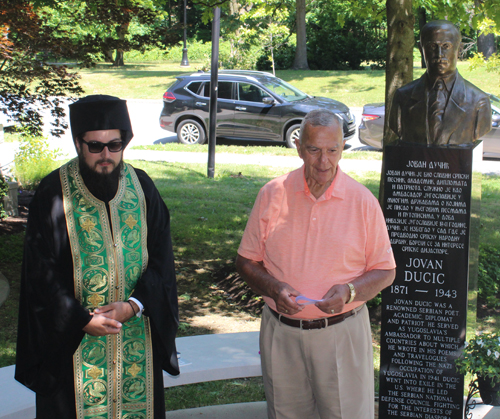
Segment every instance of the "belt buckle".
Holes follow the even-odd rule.
[[[299,323],[300,330],[310,330],[312,329],[311,324],[309,320],[301,319],[299,319],[300,325]],[[305,328],[304,325],[305,325],[308,324],[308,327]]]
[[[309,320],[299,319],[300,323],[300,326],[299,324],[301,330],[312,330],[326,328],[328,325],[327,318],[320,318],[322,319],[313,320]],[[304,329],[303,322],[307,322],[309,325],[309,327]],[[316,327],[316,325],[319,320],[322,324]]]

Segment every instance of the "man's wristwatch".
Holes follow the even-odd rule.
[[[353,302],[356,296],[356,291],[354,286],[352,283],[348,283],[346,284],[349,288],[350,293],[350,297],[349,300],[345,303],[348,304],[349,304]]]

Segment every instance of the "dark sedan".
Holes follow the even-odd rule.
[[[372,104],[368,104],[364,106],[361,121],[359,128],[359,139],[362,144],[373,147],[378,149],[382,149],[382,143],[384,123],[385,106],[384,103],[376,103]],[[483,141],[483,157],[491,157],[500,158],[500,99],[494,95],[490,95],[490,99],[492,112],[492,130],[480,139]]]
[[[311,96],[303,92],[269,73],[254,71],[220,71],[218,77],[217,124],[216,136],[220,138],[242,140],[266,140],[283,142],[289,147],[294,149],[300,130],[300,123],[309,111],[320,108],[328,109],[336,113],[343,122],[344,135],[345,141],[355,136],[355,120],[346,104],[328,98]],[[160,116],[160,126],[164,129],[176,133],[180,142],[186,144],[203,144],[207,138],[209,119],[210,73],[199,72],[189,75],[179,76],[163,95],[163,109]]]

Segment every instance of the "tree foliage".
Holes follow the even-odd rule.
[[[84,93],[78,83],[78,74],[67,65],[53,64],[59,60],[76,63],[80,66],[93,66],[97,60],[103,60],[110,51],[118,51],[114,62],[118,65],[123,64],[123,52],[135,49],[142,51],[149,47],[173,45],[181,38],[180,26],[172,25],[165,17],[162,0],[116,0],[112,2],[105,0],[72,0],[68,1],[42,0],[34,3],[29,0],[2,0],[0,9],[0,111],[26,128],[32,135],[41,135],[43,126],[42,111],[49,111],[52,115],[52,134],[58,137],[67,127],[62,102],[65,97],[74,97]],[[131,26],[135,30],[130,33]]]
[[[341,1],[335,2],[328,0],[313,0],[308,15],[308,59],[310,67],[316,69],[360,69],[362,64],[368,62],[380,67],[384,66],[385,59],[386,27],[385,22],[379,18],[382,14],[374,1],[364,14],[355,14],[351,9],[350,3]]]
[[[43,22],[43,17],[35,12],[33,5],[27,1],[19,0],[2,0],[0,19],[1,36],[0,45],[0,110],[9,117],[27,128],[31,134],[38,135],[42,133],[43,122],[39,109],[49,110],[54,118],[52,133],[59,136],[66,127],[63,119],[64,113],[61,100],[62,96],[74,96],[82,93],[76,73],[70,72],[66,66],[50,65],[45,58],[51,54],[73,56],[74,45],[71,39],[67,37],[65,33],[54,28],[47,27]]]
[[[91,47],[98,54],[89,57],[93,60],[100,60],[104,59],[112,62],[117,66],[123,65],[123,52],[134,50],[142,52],[149,48],[162,47],[174,44],[180,40],[182,26],[178,19],[169,19],[168,13],[163,10],[163,0],[116,0],[112,2],[105,0],[70,0],[68,1],[60,1],[44,8],[48,13],[47,25],[51,27],[63,27],[67,30],[71,28],[72,35],[77,43],[87,48]],[[112,51],[116,51],[116,56],[112,58]],[[79,22],[75,28],[74,22]]]
[[[497,0],[442,0],[415,0],[416,4],[425,8],[429,14],[434,19],[441,19],[445,18],[450,21],[460,26],[461,30],[471,27],[475,30],[480,29],[481,24],[487,19],[491,19],[495,24],[497,28],[500,28],[500,2]]]
[[[291,34],[289,27],[290,17],[289,7],[291,3],[289,0],[256,0],[250,5],[237,9],[231,1],[232,26],[225,24],[224,32],[225,38],[231,42],[231,55],[229,64],[233,68],[254,68],[260,62],[269,61],[271,68],[275,69],[275,51],[287,43]]]

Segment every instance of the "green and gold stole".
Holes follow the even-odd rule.
[[[125,164],[115,198],[109,202],[109,217],[105,203],[95,198],[86,188],[79,171],[78,159],[74,159],[60,168],[65,213],[73,259],[74,271],[75,297],[92,312],[95,308],[115,302],[127,301],[147,265],[147,242],[146,205],[144,195],[136,174],[132,167]],[[86,334],[74,355],[75,388],[77,417],[81,419],[85,418],[114,419],[148,419],[153,417],[153,381],[151,337],[149,321],[146,316],[134,317],[122,325],[121,333],[99,337]]]

